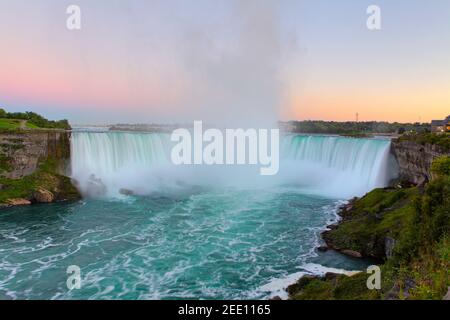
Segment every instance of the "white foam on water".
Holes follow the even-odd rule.
[[[307,275],[323,276],[327,273],[331,273],[342,274],[349,276],[362,272],[360,271],[352,271],[341,269],[326,267],[319,264],[309,263],[300,267],[305,271],[298,272],[291,274],[287,275],[286,277],[273,279],[268,283],[264,285],[257,289],[257,292],[261,292],[266,293],[268,298],[271,298],[277,296],[283,299],[288,299],[287,287],[295,283],[304,276]]]
[[[378,139],[360,139],[332,136],[286,136],[281,138],[280,170],[278,176],[260,177],[258,167],[248,165],[240,166],[197,166],[193,165],[175,166],[170,160],[171,143],[168,134],[113,132],[73,132],[71,142],[72,176],[78,183],[81,190],[84,194],[96,197],[100,196],[117,197],[122,190],[140,195],[145,195],[166,189],[175,190],[197,185],[205,186],[218,186],[249,187],[258,189],[290,184],[294,185],[306,194],[316,194],[339,199],[347,199],[354,196],[360,196],[374,188],[386,186],[394,174],[389,171],[390,151],[390,141]]]

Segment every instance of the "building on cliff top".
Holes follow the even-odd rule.
[[[450,114],[446,119],[442,120],[432,120],[431,125],[431,132],[436,133],[450,132]]]

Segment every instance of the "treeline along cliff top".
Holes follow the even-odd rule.
[[[49,120],[38,114],[33,112],[8,112],[4,109],[0,107],[0,130],[18,130],[22,129],[26,130],[33,129],[53,129],[70,130],[71,127],[67,119],[57,121]]]
[[[356,135],[367,134],[402,134],[408,132],[414,132],[421,133],[430,132],[430,123],[399,123],[395,122],[393,123],[374,121],[363,122],[349,121],[345,122],[325,121],[318,121],[308,120],[306,121],[297,121],[281,122],[279,127],[286,131],[294,133],[326,134]]]

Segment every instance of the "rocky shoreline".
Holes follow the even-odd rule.
[[[362,259],[367,259],[358,252],[347,249],[342,249],[334,245],[332,241],[326,239],[326,235],[329,231],[337,229],[341,223],[345,220],[346,212],[348,212],[352,209],[354,204],[359,198],[352,198],[337,208],[336,213],[337,219],[333,223],[326,226],[320,235],[325,244],[316,246],[314,249],[322,253],[333,250],[348,257]],[[327,272],[322,275],[305,274],[295,282],[290,284],[284,289],[288,295],[288,299],[291,299],[308,284],[314,281],[329,281],[337,279],[340,277],[348,277],[350,276],[341,273]],[[268,300],[284,300],[278,294]],[[361,272],[354,272],[352,276],[356,275]]]
[[[346,213],[352,210],[353,207],[358,198],[353,198],[338,208],[336,214],[338,217],[337,221],[325,227],[326,230],[321,232],[321,237],[325,244],[318,246],[314,249],[321,253],[331,250],[335,251],[352,258],[358,258],[363,259],[362,254],[352,250],[339,248],[326,236],[329,231],[337,229],[342,222],[346,219]],[[306,274],[295,282],[287,286],[285,290],[287,292],[289,299],[292,299],[297,293],[302,291],[307,285],[315,281],[335,281],[340,277],[349,277],[342,274],[331,272],[327,272],[323,275],[312,275]],[[270,298],[270,300],[283,300],[279,295]]]
[[[325,245],[320,246],[316,249],[321,252],[325,252],[329,250],[333,250],[349,257],[363,259],[370,259],[373,261],[382,261],[391,256],[396,242],[396,240],[388,236],[387,236],[382,240],[384,248],[383,252],[375,253],[368,253],[362,250],[358,251],[347,247],[343,247],[334,240],[333,233],[340,228],[340,226],[346,222],[351,221],[352,217],[352,211],[359,198],[352,198],[348,203],[340,207],[337,214],[340,218],[337,222],[327,226],[325,231],[321,233],[322,240],[325,242]],[[389,191],[389,188],[384,189]]]
[[[59,176],[54,179],[58,179],[63,180],[56,183],[60,186],[52,188],[52,191],[50,191],[45,188],[41,187],[37,187],[33,190],[28,191],[28,195],[22,198],[10,198],[0,203],[0,209],[5,209],[20,206],[27,206],[37,204],[48,204],[58,202],[63,202],[80,200],[81,196],[78,191],[73,185],[69,178],[64,176]]]
[[[354,205],[358,198],[353,198],[339,208],[337,215],[341,218],[337,222],[327,226],[326,228],[327,230],[321,233],[322,240],[326,243],[316,249],[321,252],[325,252],[329,250],[333,250],[350,257],[357,258],[363,258],[362,253],[352,250],[338,247],[333,241],[331,237],[327,236],[332,230],[336,230],[342,222],[346,220]]]
[[[70,132],[65,130],[17,130],[0,133],[0,208],[7,208],[38,203],[50,203],[60,201],[76,200],[82,198],[72,180],[66,174],[70,169]]]
[[[450,156],[444,156],[436,159],[430,169],[433,178],[430,182],[417,186],[406,185],[374,190],[360,198],[354,198],[339,209],[338,213],[341,218],[337,223],[331,225],[322,234],[325,245],[318,247],[318,251],[333,250],[353,258],[374,260],[376,265],[380,267],[382,287],[377,290],[369,290],[367,286],[368,275],[365,271],[350,276],[332,273],[328,273],[323,276],[304,276],[286,289],[291,300],[316,300],[331,299],[335,300],[356,299],[370,300],[375,299],[395,300],[400,299],[448,299],[450,295],[450,215],[450,178],[449,174]]]
[[[381,267],[383,287],[379,290],[368,290],[366,283],[369,275],[364,271],[351,276],[333,273],[328,273],[322,276],[306,275],[286,289],[290,299],[298,300],[349,299],[361,299],[365,300],[380,299],[450,299],[450,255],[446,253],[450,247],[448,238],[449,230],[449,178],[450,156],[449,151],[429,143],[420,144],[404,139],[393,139],[391,152],[395,157],[399,171],[399,178],[391,183],[391,187],[373,190],[361,198],[352,198],[336,212],[340,218],[337,222],[327,226],[327,230],[320,234],[325,244],[316,248],[320,252],[332,250],[352,258],[369,259]],[[435,166],[436,159],[441,163]]]

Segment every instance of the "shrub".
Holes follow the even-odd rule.
[[[450,156],[443,156],[434,160],[433,165],[432,163],[431,171],[435,174],[439,176],[449,176],[450,174]]]

